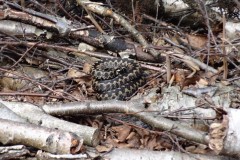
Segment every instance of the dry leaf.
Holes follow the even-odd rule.
[[[198,81],[200,77],[196,75],[197,76],[190,77],[192,78],[187,78],[184,80],[182,85],[181,88],[184,88],[186,86],[195,85],[197,81]]]
[[[92,65],[88,63],[84,63],[83,70],[84,73],[90,74],[91,73]]]
[[[116,139],[112,139],[113,137],[112,136],[108,136],[106,139],[105,143],[107,143],[113,145],[113,147],[117,147],[119,143],[114,140]]]
[[[25,78],[21,78],[22,76],[24,77],[28,77],[34,80],[38,79],[43,78],[47,79],[48,78],[47,74],[48,76],[47,72],[41,70],[36,68],[30,67],[23,67],[19,69],[18,69],[15,71],[10,71],[4,74],[4,77],[0,80],[1,84],[4,88],[6,90],[11,90],[15,91],[25,88],[23,87],[30,88],[31,88],[32,84],[30,81],[23,79]]]
[[[189,147],[185,147],[185,149],[187,152],[191,152],[192,153],[196,148],[196,146],[187,146]]]
[[[228,118],[225,116],[223,116],[223,119],[221,123],[214,123],[210,125],[210,134],[209,132],[210,139],[209,146],[213,151],[214,149],[214,152],[218,154],[222,151],[223,147],[223,145],[224,139],[227,133],[228,125]]]
[[[149,131],[142,129],[135,128],[136,131],[142,138],[150,135]]]
[[[136,133],[135,132],[131,132],[126,139],[127,140],[131,139],[132,137],[136,136]]]
[[[187,37],[190,43],[190,47],[191,46],[195,48],[200,49],[204,48],[207,42],[207,38],[206,36],[198,35],[193,35],[187,34]]]
[[[207,150],[207,146],[205,145],[200,144],[196,146],[190,146],[185,148],[186,150],[186,151],[196,154],[206,154]]]
[[[109,144],[105,145],[100,145],[96,146],[96,150],[101,153],[104,152],[108,152],[112,150],[113,149],[113,145]]]
[[[87,84],[89,87],[91,84],[91,77],[85,73],[73,68],[69,69],[69,70],[67,74],[67,77],[75,79],[74,80],[74,81],[80,84]]]
[[[123,125],[119,126],[115,126],[111,128],[116,132],[117,137],[119,141],[120,142],[124,142],[130,133],[131,129],[131,127],[126,125]]]
[[[70,78],[77,78],[86,76],[86,74],[82,72],[79,71],[79,70],[72,68],[68,70],[67,77]]]
[[[207,38],[206,36],[198,35],[186,34],[187,36],[187,38],[183,38],[179,36],[176,37],[178,41],[179,44],[182,44],[189,45],[194,48],[196,49],[200,49],[204,48],[207,42]]]
[[[127,140],[128,145],[126,145],[130,148],[139,148],[141,144],[139,138],[140,140],[140,136],[138,135],[132,137],[130,137],[132,138]]]
[[[199,81],[197,81],[198,86],[200,87],[204,87],[209,85],[208,81],[204,79],[201,78]]]
[[[148,149],[152,150],[158,145],[156,137],[157,139],[157,137],[158,136],[154,135],[152,136],[151,137],[148,141],[146,147]]]
[[[183,82],[185,79],[186,78],[185,73],[183,70],[177,70],[177,71],[174,75],[176,83],[181,84],[183,84]]]

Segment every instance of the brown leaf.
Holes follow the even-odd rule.
[[[92,67],[92,65],[88,63],[84,63],[83,70],[84,73],[90,74]]]
[[[84,94],[82,89],[76,89],[72,91],[71,94],[71,95],[79,100],[86,100],[86,94],[88,92],[84,91],[87,92]]]
[[[130,133],[131,129],[131,127],[126,125],[123,125],[119,126],[115,126],[111,128],[115,131],[118,138],[119,142],[124,142]]]
[[[210,134],[209,132],[210,139],[209,146],[213,151],[214,149],[214,152],[218,154],[222,151],[223,147],[223,142],[225,137],[227,133],[228,125],[228,119],[224,114],[223,119],[221,123],[212,123],[210,126]]]
[[[96,146],[96,150],[101,153],[104,152],[108,152],[112,150],[113,149],[113,145],[111,144],[107,144],[105,145],[100,145]]]
[[[132,148],[134,146],[132,146],[127,143],[118,143],[117,146],[117,148]]]
[[[205,145],[199,144],[198,146],[192,145],[194,146],[189,146],[185,148],[186,151],[196,154],[205,154],[207,151],[207,146]]]
[[[91,80],[90,76],[83,72],[80,72],[79,70],[73,68],[69,69],[69,70],[67,74],[68,79],[69,78],[73,78],[74,80],[75,81],[80,84],[88,83],[91,84]]]
[[[180,44],[184,43],[187,44],[196,49],[200,49],[204,48],[207,42],[207,38],[206,36],[198,35],[187,34],[187,38],[184,38],[177,36],[177,39]]]
[[[126,139],[128,140],[135,136],[136,136],[136,132],[131,132]]]
[[[196,148],[196,146],[187,146],[189,147],[185,147],[185,149],[187,152],[191,152],[192,153]]]
[[[206,45],[207,41],[207,37],[205,36],[200,35],[202,36],[199,35],[192,35],[188,34],[187,37],[190,43],[190,46],[195,47],[193,48],[201,49]]]
[[[136,131],[142,138],[146,136],[150,135],[149,131],[142,129],[135,128]]]
[[[178,71],[174,74],[176,83],[180,84],[184,84],[183,83],[186,77],[184,71],[182,70],[176,70]]]
[[[157,136],[155,134],[154,136],[150,136],[152,137],[148,140],[146,148],[152,150],[158,145],[157,142],[157,138],[156,140]]]
[[[115,139],[112,139],[112,136],[108,136],[106,139],[105,143],[107,143],[113,145],[113,147],[117,147],[118,146],[118,142],[115,141]]]
[[[30,78],[34,80],[37,79],[43,78],[48,79],[47,72],[43,71],[42,70],[31,67],[22,67],[14,71],[10,71],[4,74],[4,77],[1,79],[0,84],[1,85],[3,86],[5,90],[11,90],[16,91],[24,88],[28,88],[32,86],[32,83],[24,78],[21,78],[21,76],[25,76]]]
[[[134,132],[131,132],[127,138],[128,147],[133,148],[139,148],[141,143],[140,140],[140,136]]]
[[[190,78],[186,78],[183,82],[181,88],[182,88],[186,87],[184,86],[195,85],[197,81],[198,81],[200,77],[196,75],[197,76],[194,76]]]

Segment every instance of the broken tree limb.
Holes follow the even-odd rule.
[[[52,37],[52,33],[50,32],[46,32],[46,30],[44,30],[40,29],[35,26],[27,24],[9,20],[1,20],[0,23],[0,31],[10,35],[21,36],[23,35],[31,37],[31,36],[35,36],[46,35],[46,38],[50,38]]]
[[[67,160],[74,159],[72,160],[78,159],[82,160],[83,159],[88,159],[88,155],[86,153],[80,154],[63,154],[59,155],[53,154],[46,152],[42,152],[44,151],[39,150],[36,155],[37,159],[40,160],[52,160],[63,159]]]
[[[235,109],[232,108],[228,109],[228,128],[224,128],[227,129],[227,133],[226,138],[225,136],[223,143],[224,141],[222,152],[223,154],[232,155],[239,157],[240,157],[240,130],[239,126],[240,122],[240,116],[239,118],[240,112],[240,110],[239,109]]]
[[[164,160],[168,160],[172,159],[177,160],[236,160],[236,159],[228,157],[220,156],[203,155],[199,154],[189,154],[171,151],[162,152],[160,151],[139,150],[133,149],[117,149],[117,148],[112,151],[107,153],[103,153],[103,157],[112,159],[116,160],[130,160],[145,159],[149,159],[151,157],[150,159],[152,160],[160,160],[158,159]]]
[[[175,121],[170,120],[153,114],[151,112],[147,112],[145,109],[146,102],[142,99],[137,99],[139,100],[123,101],[112,100],[104,101],[98,101],[78,102],[62,104],[46,105],[42,107],[44,111],[52,115],[66,115],[87,114],[91,114],[114,113],[121,113],[130,114],[140,119],[144,122],[152,126],[157,129],[165,130],[182,137],[189,140],[200,143],[204,144],[208,144],[209,138],[206,133],[181,124]]]
[[[134,53],[136,52],[136,55],[140,61],[141,60],[156,61],[153,56],[144,52],[142,47],[138,44],[129,43],[123,39],[114,36],[110,36],[106,34],[102,34],[102,33],[95,30],[78,30],[72,26],[63,18],[53,16],[45,14],[28,9],[28,12],[18,11],[8,8],[0,12],[0,19],[4,19],[0,21],[0,30],[5,33],[10,35],[23,36],[21,35],[30,36],[44,36],[48,39],[52,38],[52,35],[57,31],[60,33],[59,36],[65,37],[67,33],[71,38],[84,40],[83,41],[96,47],[102,47],[108,50],[115,52],[128,51]],[[12,5],[18,6],[19,9],[24,10],[21,6],[7,2],[7,4]],[[60,28],[58,24],[63,24]],[[37,13],[38,17],[35,17]],[[20,22],[17,21],[22,21]]]
[[[81,139],[76,135],[72,133],[62,131],[54,129],[50,129],[45,127],[41,127],[37,125],[26,123],[16,122],[8,120],[2,119],[0,119],[0,131],[1,129],[0,135],[0,139],[1,143],[6,144],[23,144],[29,146],[30,146],[47,151],[51,153],[60,154],[71,154],[79,152],[82,146],[82,144],[83,140]]]
[[[17,145],[13,146],[6,146],[0,147],[0,159],[4,160],[5,158],[5,160],[10,159],[14,159],[19,158],[20,160],[20,157],[24,156],[30,153],[28,149],[25,149],[27,148],[23,145]]]
[[[43,126],[49,128],[57,128],[64,131],[72,132],[79,136],[79,137],[83,138],[85,144],[92,146],[96,146],[99,142],[99,130],[96,128],[94,128],[73,123],[56,118],[45,113],[39,108],[37,106],[27,103],[12,102],[0,101],[2,103],[5,105],[14,112],[20,116],[27,119],[31,123]]]
[[[204,63],[198,60],[187,55],[182,54],[178,53],[172,53],[169,55],[175,56],[179,58],[184,62],[188,61],[192,62],[199,67],[204,70],[209,71],[216,74],[217,72],[218,74],[218,71],[212,67],[208,65],[207,65]]]
[[[27,123],[27,120],[21,117],[12,111],[4,105],[5,104],[0,103],[0,118],[3,119],[15,121],[19,122],[23,122]]]
[[[216,148],[211,148],[215,151],[220,148],[220,153],[225,155],[233,156],[231,155],[239,156],[240,150],[238,142],[240,138],[240,132],[237,126],[240,122],[239,114],[237,109],[227,109],[227,106],[223,106],[227,113],[229,121],[225,122],[222,124],[216,124],[214,130],[209,133],[200,131],[177,122],[164,118],[159,114],[157,115],[152,113],[145,109],[146,102],[151,103],[145,99],[138,99],[140,100],[122,101],[111,100],[107,101],[97,101],[79,102],[64,104],[44,105],[43,108],[47,113],[54,115],[63,115],[86,114],[91,114],[114,113],[121,113],[130,114],[135,117],[150,125],[156,129],[160,129],[165,130],[189,140],[200,143],[213,146],[221,146]],[[195,108],[195,111],[202,113],[204,108]],[[217,92],[213,99],[217,100],[218,94]],[[222,96],[222,90],[227,90],[225,89],[218,89]],[[211,108],[205,110],[209,112],[213,112]],[[179,102],[178,102],[180,106],[185,105]],[[182,101],[189,101],[189,99],[186,99]],[[160,112],[162,106],[158,108]],[[176,96],[177,99],[182,96]],[[205,116],[209,117],[209,113]],[[226,104],[227,99],[224,99]],[[171,97],[174,95],[168,95]],[[185,108],[182,108],[184,112]],[[218,135],[213,135],[212,133],[216,134]],[[221,104],[218,100],[217,102]],[[225,136],[225,132],[227,133]]]

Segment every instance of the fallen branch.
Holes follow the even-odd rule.
[[[183,61],[185,61],[183,62],[189,61],[193,63],[199,67],[204,70],[209,71],[216,74],[217,72],[218,74],[218,71],[212,67],[208,65],[207,65],[204,63],[198,60],[187,55],[179,54],[175,53],[170,54],[173,56],[175,56],[179,58]]]
[[[23,144],[29,146],[30,146],[47,151],[51,153],[60,154],[71,154],[79,152],[82,146],[82,144],[83,140],[82,140],[76,135],[72,133],[62,131],[54,129],[44,128],[46,127],[40,127],[37,125],[11,121],[10,120],[0,119],[0,124],[1,122],[0,128],[1,132],[0,133],[0,142],[4,144]]]
[[[234,156],[240,157],[240,129],[238,126],[240,122],[240,116],[239,118],[240,110],[238,109],[234,109],[230,108],[229,110],[228,108],[228,124],[227,129],[224,125],[224,128],[220,131],[224,131],[223,129],[224,129],[228,132],[223,136],[227,136],[223,139],[223,143],[224,143],[222,147],[221,153]],[[218,132],[219,136],[221,132]]]
[[[219,156],[204,155],[196,154],[189,154],[171,151],[162,152],[160,151],[139,150],[132,149],[114,149],[113,151],[106,153],[105,153],[101,156],[111,159],[115,159],[122,160],[129,159],[127,160],[145,159],[149,159],[150,156],[151,158],[151,160],[160,160],[158,159],[164,160],[168,160],[172,159],[177,160],[238,160],[236,159],[227,157]]]
[[[27,123],[27,120],[21,117],[15,113],[11,110],[1,103],[0,104],[0,118],[3,119],[14,121],[19,122],[23,122]]]
[[[28,149],[26,149],[26,147],[22,145],[17,145],[13,146],[8,146],[0,147],[0,159],[3,159],[1,160],[6,159],[4,160],[10,159],[14,159],[22,157],[30,153]]]
[[[42,35],[43,37],[46,33],[46,38],[48,39],[52,38],[54,32],[58,31],[59,35],[60,36],[64,37],[68,34],[71,38],[80,39],[96,47],[102,47],[108,50],[115,52],[127,51],[130,52],[136,52],[136,56],[141,60],[155,61],[152,56],[142,51],[143,49],[139,44],[135,44],[127,42],[125,40],[104,34],[95,30],[79,30],[70,25],[70,21],[66,21],[65,19],[37,12],[30,9],[25,9],[18,5],[13,3],[7,2],[8,5],[15,7],[23,11],[17,11],[9,8],[2,11],[0,11],[0,18],[5,20],[0,21],[0,30],[5,33],[12,35],[21,36],[24,34],[26,36],[34,36],[32,35],[38,36]],[[50,31],[45,32],[47,30],[52,30]],[[20,23],[16,21],[22,21]],[[60,26],[59,24],[65,24]],[[45,28],[45,30],[39,28]],[[85,9],[85,5],[84,6]]]
[[[157,129],[165,130],[189,140],[200,143],[204,144],[208,144],[209,139],[208,138],[207,133],[191,128],[174,121],[164,118],[160,116],[154,116],[151,112],[147,112],[145,109],[146,102],[144,100],[140,99],[141,100],[121,101],[112,100],[104,101],[98,101],[78,102],[62,104],[45,105],[42,107],[45,112],[52,115],[66,115],[87,114],[91,114],[114,113],[121,113],[130,114],[133,116],[137,117],[144,122],[148,124]]]
[[[239,156],[240,151],[239,144],[240,134],[240,130],[236,127],[240,122],[238,110],[234,109],[229,109],[227,110],[229,121],[223,121],[223,124],[211,124],[211,132],[209,133],[197,130],[181,123],[164,118],[159,115],[153,114],[152,112],[148,112],[145,107],[149,103],[149,99],[137,99],[139,100],[123,101],[110,100],[106,101],[98,101],[78,102],[62,104],[46,105],[42,107],[44,111],[52,115],[64,115],[87,114],[91,114],[114,113],[124,113],[138,118],[144,122],[150,125],[156,129],[160,129],[166,131],[168,131],[176,135],[191,141],[208,145],[218,154],[231,155]],[[215,147],[217,148],[212,148],[212,146]]]
[[[99,142],[99,131],[98,129],[73,123],[56,118],[45,113],[39,108],[37,106],[27,103],[12,102],[0,101],[2,103],[10,109],[15,113],[23,118],[28,119],[29,122],[35,124],[40,125],[44,127],[51,128],[57,128],[60,130],[66,131],[74,133],[80,137],[83,138],[85,144],[92,146],[96,146]]]
[[[86,159],[88,158],[87,154],[74,154],[76,155],[69,154],[64,154],[58,155],[45,152],[43,152],[40,150],[39,150],[36,155],[37,159],[40,160],[52,160],[53,158],[53,160],[57,159],[55,160],[60,159],[67,159],[65,160],[71,159],[75,160],[76,159]]]

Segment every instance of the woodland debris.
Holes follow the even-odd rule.
[[[0,44],[1,48],[0,61],[1,91],[0,96],[5,99],[0,106],[0,118],[25,124],[28,119],[32,123],[50,128],[55,128],[73,132],[84,139],[85,144],[96,147],[99,152],[105,152],[105,155],[98,153],[95,159],[117,156],[113,159],[159,158],[184,159],[232,159],[227,157],[213,156],[207,156],[222,154],[239,157],[238,130],[238,110],[240,102],[239,89],[239,30],[240,4],[235,0],[231,1],[227,0],[218,1],[208,0],[104,0],[96,2],[85,0],[42,0],[36,1],[14,0],[0,1]],[[92,65],[98,58],[117,57],[135,59],[143,66],[149,83],[138,89],[139,94],[130,101],[95,101],[95,93],[92,88],[91,77],[85,69],[87,64]],[[38,152],[41,159],[86,158],[86,154],[72,155],[68,153],[64,155],[54,155],[47,152]],[[37,68],[34,73],[46,72],[43,77],[35,77],[23,72],[26,67],[31,68]],[[171,150],[172,152],[155,152],[143,150],[119,150],[115,147],[122,148],[142,148],[152,150],[164,151]],[[93,127],[88,127],[60,120],[46,113],[83,124],[89,124]],[[151,98],[140,97],[153,88],[157,88]],[[79,44],[84,43],[89,44],[87,48]],[[166,63],[160,63],[166,56]],[[26,103],[10,102],[12,101],[20,101]],[[91,50],[92,46],[97,50]],[[184,154],[189,152],[195,154]],[[31,151],[31,155],[36,151]]]
[[[218,140],[222,140],[223,143],[222,150],[217,150],[215,151],[219,151],[222,153],[233,156],[240,157],[240,143],[239,145],[240,137],[240,131],[239,126],[238,128],[240,122],[239,113],[240,113],[239,109],[232,109],[232,108],[227,111],[227,120],[223,121],[224,122],[220,123],[220,127],[218,127],[217,132],[215,135],[217,135],[216,139],[220,142],[222,142]],[[214,144],[214,145],[218,145],[219,143],[218,144]],[[226,122],[227,121],[227,124]]]
[[[74,133],[80,137],[83,138],[85,144],[92,146],[96,146],[99,142],[99,130],[96,128],[94,128],[86,126],[73,123],[56,118],[47,114],[42,110],[36,106],[28,103],[12,102],[1,101],[1,103],[5,105],[11,110],[15,113],[23,118],[28,119],[29,122],[35,124],[39,125],[39,124],[44,127],[51,128],[57,128],[60,130],[66,131]]]
[[[50,114],[57,115],[63,115],[86,114],[91,114],[114,113],[121,113],[130,114],[133,116],[138,118],[144,122],[154,127],[155,128],[170,131],[170,132],[182,137],[199,143],[206,144],[208,143],[208,137],[205,132],[199,131],[176,122],[177,121],[172,121],[168,119],[164,118],[160,116],[153,116],[152,112],[148,112],[147,109],[144,113],[145,107],[145,101],[146,100],[142,99],[141,100],[137,99],[138,100],[125,101],[121,101],[111,100],[95,102],[96,101],[80,102],[62,104],[46,105],[42,107],[44,111]]]
[[[44,150],[52,153],[59,154],[76,153],[80,151],[82,144],[83,140],[82,140],[76,135],[72,133],[62,131],[54,129],[50,129],[45,127],[40,127],[37,125],[11,121],[9,120],[0,119],[1,124],[0,127],[1,132],[0,133],[0,142],[4,144],[22,144]]]
[[[117,22],[127,29],[144,47],[148,47],[149,45],[145,38],[123,17],[120,15],[114,12],[111,9],[98,5],[99,4],[87,3],[92,1],[84,0],[77,0],[78,3],[83,6],[84,4],[88,10],[101,15],[105,16],[109,16],[111,17]],[[155,50],[156,49],[150,48],[149,51],[152,55],[154,57],[157,59],[159,59],[160,55],[160,53]]]
[[[68,160],[71,159],[69,160],[74,159],[72,160],[81,159],[86,159],[88,158],[87,154],[73,154],[75,155],[71,154],[53,154],[46,152],[42,152],[44,151],[39,150],[36,155],[36,156],[38,159],[39,160],[53,160],[57,159],[55,160],[62,159]]]
[[[27,123],[27,120],[18,115],[4,105],[5,104],[0,103],[0,118],[3,119],[10,120],[18,122],[23,122]]]
[[[151,151],[147,150],[125,149],[113,149],[111,152],[103,153],[104,154],[100,157],[113,159],[120,160],[124,160],[128,159],[129,160],[144,159],[159,160],[159,157],[161,157],[161,160],[168,160],[172,159],[177,160],[194,160],[198,159],[205,160],[236,160],[238,159],[221,156],[215,156],[207,155],[195,154],[183,153],[171,151],[161,152],[163,151]]]
[[[0,147],[0,159],[4,159],[5,160],[10,159],[14,159],[19,158],[19,159],[28,155],[30,152],[25,146],[21,145],[15,145],[11,146],[6,146]]]

